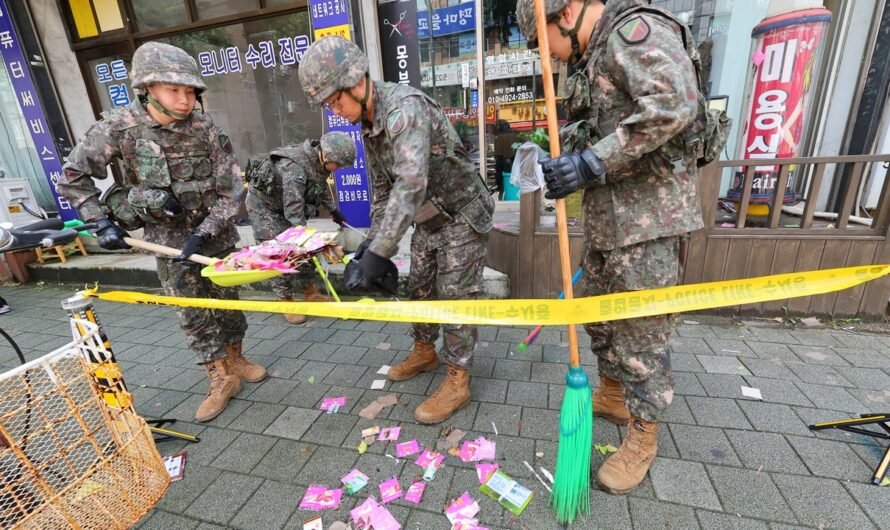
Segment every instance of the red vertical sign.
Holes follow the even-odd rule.
[[[794,157],[798,154],[808,110],[810,92],[814,82],[819,47],[831,16],[829,11],[821,9],[792,13],[764,20],[753,31],[755,42],[752,60],[754,64],[753,83],[750,93],[740,158],[769,160]],[[771,202],[777,179],[778,166],[766,164],[756,167],[751,202]],[[730,197],[741,195],[741,175],[737,175]],[[789,190],[793,180],[789,178],[789,189],[785,191],[784,202],[794,201],[794,192]]]

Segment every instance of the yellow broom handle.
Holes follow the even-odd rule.
[[[557,158],[560,154],[559,133],[549,43],[547,29],[547,19],[543,0],[534,0],[536,24],[540,55],[547,117],[547,128],[549,137],[551,158]],[[570,249],[567,225],[567,217],[564,199],[556,199],[556,207],[561,276],[566,300],[573,299],[573,293]],[[580,363],[577,334],[575,325],[568,325],[568,332],[570,360],[572,367],[578,367]]]
[[[125,237],[124,242],[134,248],[174,257],[178,257],[181,253],[181,250],[129,237]],[[187,258],[191,261],[205,265],[209,265],[214,263],[218,260],[198,254],[193,254]]]
[[[331,284],[328,277],[320,263],[317,256],[313,255],[312,260],[314,264],[316,269],[326,286],[329,291],[336,302],[342,302]]]

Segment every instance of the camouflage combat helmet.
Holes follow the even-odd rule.
[[[536,49],[538,45],[534,0],[518,0],[516,11],[517,23],[521,32],[526,37],[528,49]],[[585,0],[574,29],[559,28],[562,36],[571,37],[573,52],[570,62],[575,63],[581,58],[582,53],[577,35],[590,0]],[[544,0],[545,15],[548,19],[562,12],[571,0]],[[605,5],[606,0],[600,0]]]
[[[300,82],[307,97],[312,104],[319,105],[336,92],[350,89],[358,84],[368,72],[369,64],[367,57],[354,43],[339,36],[328,36],[314,42],[305,52],[298,71]]]
[[[201,77],[196,61],[186,52],[182,49],[168,44],[156,42],[147,42],[138,48],[133,55],[131,76],[132,80],[132,86],[137,89],[144,89],[151,84],[160,83],[189,86],[194,88],[199,96],[207,88]]]
[[[353,167],[356,157],[356,148],[355,143],[351,137],[346,133],[342,132],[331,132],[324,135],[320,138],[320,146],[326,161],[334,163],[340,168],[349,167]]]

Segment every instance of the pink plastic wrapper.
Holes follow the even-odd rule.
[[[466,524],[461,528],[476,528],[478,521],[474,519],[475,515],[479,513],[480,508],[477,502],[473,500],[466,491],[462,495],[446,508],[445,514],[453,526],[459,522]]]
[[[340,396],[338,397],[328,397],[324,398],[320,407],[320,410],[325,411],[338,411],[342,407],[346,405],[347,400],[347,396]]]
[[[393,477],[390,479],[381,483],[379,486],[381,497],[381,501],[386,504],[403,496],[403,492],[397,478]]]
[[[362,504],[350,511],[351,517],[357,529],[365,529],[370,528],[371,520],[371,514],[381,505],[372,497],[368,497]]]
[[[420,445],[417,440],[413,440],[395,445],[397,458],[403,458],[415,454],[419,453],[421,449]]]
[[[401,530],[401,525],[384,506],[379,506],[370,514],[370,521],[371,525],[374,530]]]
[[[354,468],[340,479],[346,488],[348,493],[352,494],[356,493],[368,484],[369,480],[369,477],[357,469]]]
[[[378,441],[393,441],[398,440],[400,433],[401,427],[393,427],[391,428],[385,428],[381,430],[378,436]]]
[[[478,477],[480,484],[484,484],[491,476],[496,471],[500,468],[498,464],[476,464],[476,468]]]
[[[310,510],[315,511],[329,509],[337,509],[340,505],[342,494],[342,489],[335,489],[329,490],[326,486],[314,485],[310,485],[307,489],[305,494],[299,506],[300,510]]]
[[[462,461],[467,462],[472,462],[484,460],[491,460],[495,459],[496,446],[495,442],[490,441],[482,437],[472,441],[465,441],[461,447],[459,454]]]
[[[429,450],[425,450],[414,463],[424,469],[426,469],[432,463],[437,468],[441,466],[445,458],[445,456],[441,454],[434,451]]]
[[[426,483],[422,481],[420,481],[412,484],[407,491],[404,498],[405,501],[418,505],[421,501],[423,493],[425,489]]]

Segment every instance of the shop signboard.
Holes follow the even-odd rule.
[[[469,2],[433,10],[432,35],[436,37],[471,31],[475,30],[475,3]],[[430,32],[429,11],[421,11],[416,13],[417,25],[417,33],[419,38],[430,38]]]
[[[407,84],[421,89],[421,82],[416,21],[416,4],[412,2],[392,2],[378,6],[378,16],[382,58],[385,81]]]
[[[67,200],[56,193],[55,186],[63,177],[61,161],[49,127],[25,57],[11,19],[11,14],[7,8],[6,0],[0,0],[0,53],[14,93],[24,118],[24,124],[30,134],[45,176],[49,182],[49,187],[60,216],[65,221],[77,219],[78,215],[76,210]]]
[[[370,204],[369,181],[366,167],[360,126],[354,125],[332,113],[329,109],[324,109],[326,131],[340,131],[348,134],[356,141],[357,157],[353,167],[341,169],[335,172],[335,183],[338,207],[350,225],[362,228],[370,227]],[[338,35],[351,40],[350,26],[348,8],[346,0],[309,0],[310,17],[315,40],[330,35]]]
[[[333,27],[344,25],[349,25],[349,16],[347,0],[310,0],[309,5],[312,27],[316,29]]]
[[[541,74],[541,67],[539,53],[526,50],[494,56],[487,56],[485,62],[485,77],[486,81],[502,79],[511,79]],[[435,66],[436,78],[436,86],[462,85],[462,70],[467,67],[469,78],[476,77],[476,61],[463,61]],[[421,67],[422,86],[427,87],[432,86],[432,76],[433,68],[429,66]]]

